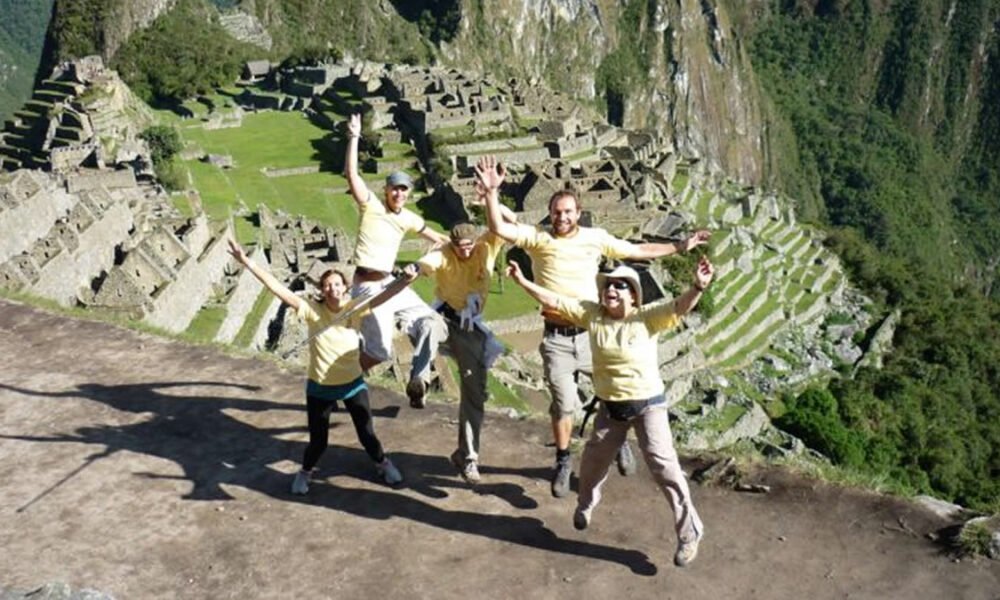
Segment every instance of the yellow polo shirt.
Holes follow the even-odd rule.
[[[310,340],[310,360],[308,372],[309,379],[323,385],[340,385],[352,382],[363,375],[360,363],[360,335],[355,328],[363,314],[354,316],[349,323],[338,323]],[[311,299],[302,299],[295,314],[307,324],[309,337],[328,326],[338,313],[332,311],[323,304]]]
[[[480,294],[484,307],[488,295],[490,282],[497,257],[504,244],[503,239],[491,232],[479,236],[470,257],[466,260],[459,259],[450,243],[441,249],[429,253],[417,261],[422,273],[435,276],[435,296],[459,312],[466,307],[468,294],[476,292]]]
[[[663,392],[665,388],[659,373],[657,333],[678,325],[680,321],[676,314],[673,302],[664,300],[640,307],[621,319],[613,319],[605,315],[599,303],[560,297],[557,306],[559,314],[577,326],[588,329],[593,361],[593,380],[596,396],[607,401],[638,400],[646,399]]]
[[[517,224],[517,233],[514,244],[526,251],[532,260],[532,269],[535,283],[559,295],[586,300],[598,300],[596,277],[602,255],[618,260],[634,255],[638,249],[636,245],[613,236],[604,229],[580,227],[570,236],[555,236],[549,228]]]
[[[384,203],[369,191],[369,198],[367,202],[360,204],[361,218],[357,242],[354,254],[354,265],[383,272],[392,272],[402,238],[409,232],[418,233],[426,227],[424,219],[415,213],[404,207],[397,214],[387,210]]]

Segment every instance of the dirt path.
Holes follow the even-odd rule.
[[[446,459],[455,442],[454,405],[435,405],[420,413],[407,407],[399,395],[374,389],[378,433],[408,480],[399,490],[378,483],[343,414],[337,415],[320,481],[304,500],[285,492],[305,441],[301,375],[285,372],[266,361],[241,359],[92,322],[74,321],[0,300],[0,586],[28,589],[52,580],[101,590],[122,598],[590,598],[959,598],[1000,599],[1000,562],[951,560],[922,536],[943,524],[907,503],[767,472],[759,477],[776,488],[769,496],[739,494],[718,488],[693,486],[708,533],[698,560],[686,570],[671,566],[674,539],[665,503],[644,473],[626,480],[613,473],[591,529],[579,534],[571,525],[572,499],[552,500],[545,480],[551,456],[545,424],[488,417],[483,443],[484,483],[472,491],[455,476]],[[899,519],[917,534],[905,533]]]

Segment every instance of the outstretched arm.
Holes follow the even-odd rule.
[[[682,242],[662,243],[645,243],[636,245],[637,251],[626,258],[637,260],[646,260],[659,258],[682,252],[687,252],[699,246],[707,243],[712,234],[707,230],[699,230]]]
[[[242,247],[235,240],[229,239],[229,252],[235,259],[255,276],[269,291],[294,310],[298,310],[302,300],[297,296],[287,287],[275,278],[273,274],[254,263],[245,253]]]
[[[686,314],[692,310],[697,304],[703,293],[710,284],[714,275],[714,267],[707,257],[702,257],[697,266],[695,272],[695,281],[693,286],[687,291],[676,299],[674,305],[675,313],[679,316]]]
[[[543,309],[550,311],[558,311],[557,305],[560,297],[553,292],[532,282],[525,277],[518,264],[514,261],[508,261],[507,276],[511,278],[527,292],[528,294],[542,305]]]
[[[345,161],[345,171],[350,191],[355,201],[360,205],[368,202],[370,191],[358,170],[358,147],[362,129],[361,114],[354,114],[349,117],[347,124],[347,147]]]
[[[477,182],[486,190],[485,199],[487,224],[490,231],[509,242],[515,241],[517,234],[517,226],[514,222],[504,218],[499,199],[499,188],[505,178],[506,172],[505,167],[492,156],[484,156],[479,159],[475,167]]]
[[[449,237],[430,228],[431,227],[426,227],[418,233],[420,236],[430,241],[434,244],[433,249],[441,247],[449,242]]]

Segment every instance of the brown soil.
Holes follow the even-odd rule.
[[[773,487],[768,495],[742,494],[716,487],[692,488],[708,532],[697,561],[684,570],[671,565],[674,540],[667,508],[645,472],[625,480],[613,472],[591,529],[581,534],[571,527],[573,499],[551,499],[546,479],[552,455],[546,423],[488,417],[483,439],[483,483],[472,490],[456,477],[446,458],[456,443],[455,404],[436,404],[418,413],[398,394],[373,389],[378,433],[408,481],[396,490],[378,482],[343,413],[337,414],[320,479],[305,499],[286,492],[305,442],[302,374],[286,372],[268,361],[239,358],[98,323],[66,319],[17,304],[0,302],[0,563],[0,587],[29,589],[53,580],[101,590],[122,598],[476,598],[843,598],[1000,598],[1000,562],[955,559],[924,537],[946,524],[904,501],[797,478],[781,471],[761,472],[756,479]]]

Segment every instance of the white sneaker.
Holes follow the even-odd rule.
[[[300,470],[296,475],[291,486],[291,493],[297,495],[306,495],[309,490],[309,480],[310,474],[309,472]]]
[[[395,485],[401,483],[403,480],[403,475],[387,456],[383,461],[376,466],[378,473],[386,484],[391,485]]]

